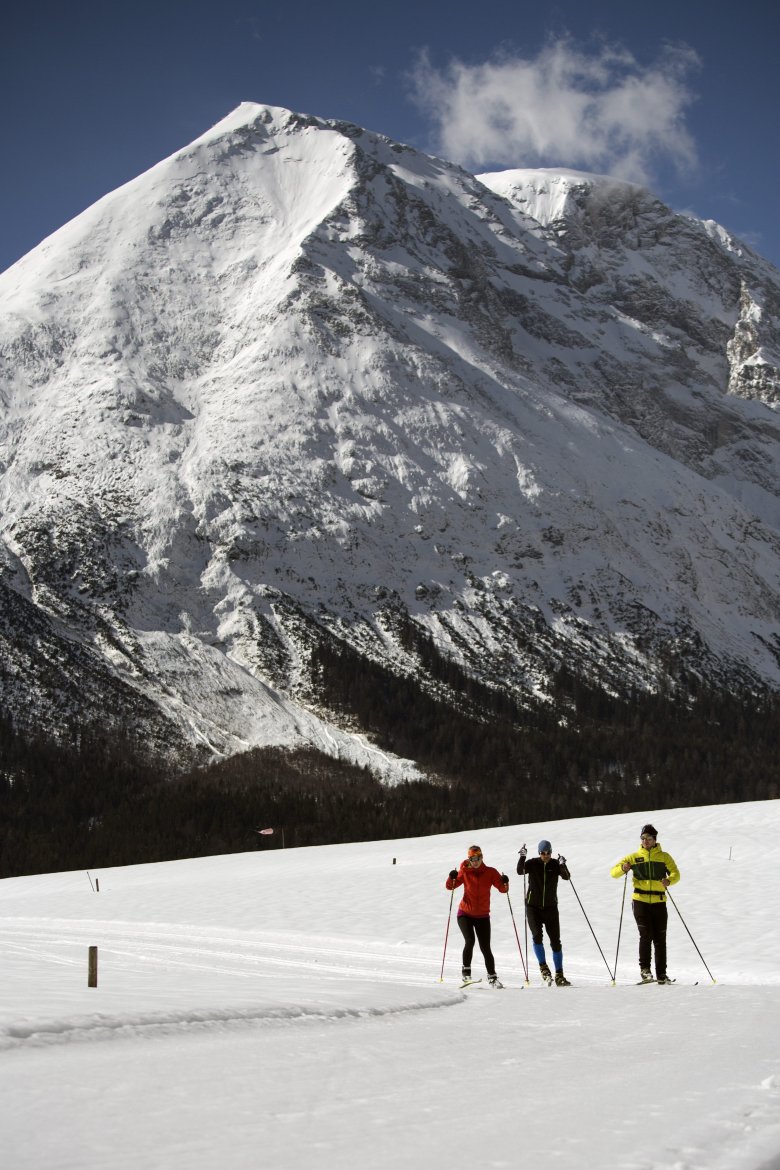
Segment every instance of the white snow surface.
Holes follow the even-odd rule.
[[[637,184],[567,168],[514,168],[495,172],[483,173],[475,176],[489,188],[517,205],[530,217],[546,227],[564,218],[571,205],[573,194],[579,191],[588,191],[596,185],[604,191],[620,192],[643,191]]]
[[[558,1170],[765,1170],[780,1165],[780,945],[775,924],[780,897],[780,802],[770,801],[464,831],[444,836],[252,853],[103,870],[34,876],[0,881],[0,1101],[0,1164],[8,1170],[239,1170],[263,1165],[288,1170],[360,1166],[449,1170],[473,1163],[487,1168],[545,1164]],[[669,912],[669,958],[674,987],[638,986],[637,945],[628,892],[620,930],[624,881],[610,879],[611,864],[638,845],[639,828],[650,818],[682,871]],[[511,874],[510,902],[493,892],[493,948],[505,990],[459,989],[460,939],[453,906],[442,982],[440,976],[451,899],[443,880],[476,839],[489,863]],[[533,961],[527,986],[517,943],[524,943],[522,879],[514,875],[518,849],[545,836],[568,860],[575,888],[559,887],[567,990],[542,986]],[[99,947],[98,987],[87,988],[87,947]],[[474,974],[484,974],[478,950]]]

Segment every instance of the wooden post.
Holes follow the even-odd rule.
[[[96,876],[95,882],[96,892],[99,892],[99,880]]]
[[[396,859],[394,856],[392,863],[394,866],[396,863]]]
[[[97,946],[90,946],[88,950],[88,987],[97,987],[98,983],[97,977],[98,967],[98,950]]]

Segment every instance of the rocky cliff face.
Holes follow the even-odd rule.
[[[397,774],[400,765],[376,753],[356,728],[338,727],[319,701],[310,653],[321,642],[347,641],[362,654],[436,685],[401,631],[410,620],[431,634],[439,651],[494,687],[541,694],[561,661],[603,681],[655,686],[674,658],[723,687],[780,681],[777,403],[780,274],[721,229],[674,213],[641,188],[574,173],[510,172],[478,177],[358,128],[258,106],[243,106],[196,142],[90,208],[0,277],[0,651],[5,709],[48,727],[102,711],[156,737],[197,742],[214,754],[260,743],[310,742]]]
[[[780,354],[777,350],[776,334],[770,322],[777,319],[778,309],[775,290],[769,290],[768,294],[755,294],[743,281],[740,298],[740,311],[733,335],[727,347],[730,370],[728,389],[730,393],[749,399],[754,399],[776,407],[780,399]],[[765,323],[768,315],[770,323],[769,329]],[[767,314],[767,303],[770,309]]]

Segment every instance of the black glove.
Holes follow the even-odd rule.
[[[501,879],[503,883],[503,884],[508,885],[509,883],[509,879],[507,875],[503,874],[501,874]]]
[[[524,860],[527,856],[527,847],[524,843],[519,852],[520,855]]]
[[[559,854],[558,856],[558,860],[561,865],[566,866],[566,858],[563,856]]]
[[[458,876],[458,872],[454,869],[449,872],[449,877],[451,880],[455,880]]]

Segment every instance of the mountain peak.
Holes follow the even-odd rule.
[[[492,190],[506,198],[535,220],[547,227],[570,216],[584,198],[597,197],[601,200],[635,198],[640,193],[650,196],[640,185],[606,176],[563,168],[515,169],[479,174],[478,179]]]
[[[375,666],[438,687],[426,646],[493,688],[545,694],[562,661],[574,662],[607,685],[656,686],[667,662],[684,651],[688,665],[724,685],[778,685],[778,434],[775,416],[780,278],[768,263],[726,247],[707,227],[673,212],[641,188],[575,172],[508,172],[476,179],[459,168],[358,128],[245,102],[193,143],[94,205],[0,277],[0,549],[8,613],[24,611],[47,660],[71,661],[83,696],[88,673],[216,752],[295,737],[364,759],[371,749],[320,702],[315,661],[318,647],[345,646]],[[59,694],[37,652],[8,636],[3,660],[43,722],[57,723]]]

